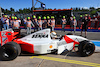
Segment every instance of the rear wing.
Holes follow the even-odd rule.
[[[18,37],[15,35],[19,34],[19,32],[15,32],[11,29],[8,30],[0,31],[0,46],[2,46],[8,42],[9,42],[15,39],[16,38]]]

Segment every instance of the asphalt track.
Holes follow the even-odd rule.
[[[0,67],[100,67],[100,53],[95,53],[92,55],[88,57],[81,57],[76,54],[78,53],[76,53],[72,51],[73,52],[68,53],[68,55],[63,55],[49,54],[42,55],[30,54],[22,54],[15,59],[16,60],[10,61],[0,61]],[[93,40],[100,40],[100,32],[88,32],[87,34],[87,38]],[[55,31],[58,33],[56,34],[64,35],[70,32],[70,31],[63,32],[59,31]],[[80,32],[79,31],[74,34],[76,35],[80,35]],[[23,28],[23,30],[20,31],[24,33],[26,32]]]

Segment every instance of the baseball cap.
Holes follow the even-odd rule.
[[[62,17],[65,19],[65,16]]]
[[[41,19],[40,15],[39,17],[38,15],[38,19]]]
[[[43,19],[46,20],[46,17],[44,15]]]
[[[36,18],[35,14],[34,16],[33,14],[33,18]]]
[[[50,19],[49,15],[48,17],[47,15],[47,19]]]
[[[28,21],[30,18],[31,17],[27,17]]]
[[[17,18],[18,17],[14,17],[15,21]]]
[[[54,16],[51,16],[51,19],[54,19]]]
[[[73,16],[73,19],[75,19],[75,16]]]

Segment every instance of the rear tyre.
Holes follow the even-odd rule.
[[[78,47],[78,52],[80,56],[84,57],[89,56],[93,54],[95,49],[95,46],[92,42],[88,41],[84,41],[80,42],[80,43]]]
[[[0,59],[4,61],[8,61],[13,60],[19,55],[20,55],[21,51],[21,49],[19,45],[17,43],[13,42],[9,42],[5,44],[6,45],[1,46],[0,51]]]

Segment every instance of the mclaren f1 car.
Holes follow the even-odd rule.
[[[64,50],[70,51],[75,50],[75,45],[78,45],[78,51],[77,51],[80,56],[84,56],[84,57],[92,55],[94,52],[99,51],[100,47],[97,47],[93,42],[95,41],[92,41],[83,37],[74,35],[58,35],[54,32],[51,32],[50,34],[50,29],[44,29],[33,33],[25,36],[20,34],[18,31],[14,31],[11,29],[7,30],[5,30],[0,32],[0,39],[1,43],[0,46],[0,59],[3,60],[14,60],[19,54],[20,56],[21,51],[26,51],[30,53],[41,54],[45,54],[55,52],[58,54],[62,54]]]

